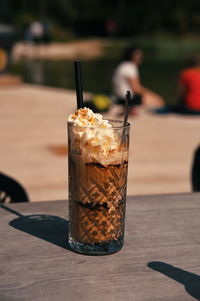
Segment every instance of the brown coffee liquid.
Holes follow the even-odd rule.
[[[123,235],[124,226],[125,203],[128,161],[126,161],[121,164],[104,166],[97,163],[86,163],[79,168],[79,166],[71,160],[69,160],[69,178],[70,182],[69,185],[70,189],[69,194],[69,203],[70,233],[74,240],[83,243],[96,243],[107,242],[112,240],[116,240]]]

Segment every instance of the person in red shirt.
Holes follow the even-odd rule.
[[[179,82],[179,90],[178,88],[179,100],[178,108],[182,113],[195,114],[200,114],[200,55],[193,55],[189,60],[188,58],[187,67],[180,73]]]
[[[178,103],[174,106],[164,106],[153,111],[156,112],[154,113],[161,114],[176,113],[181,114],[200,115],[200,55],[198,54],[191,56],[186,62],[186,66],[184,70],[180,73],[179,79],[178,94]]]

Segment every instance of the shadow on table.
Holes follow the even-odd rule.
[[[24,215],[2,204],[1,203],[0,207],[18,216],[18,217],[9,222],[9,225],[17,229],[32,235],[49,242],[56,245],[60,247],[69,249],[67,240],[68,234],[68,221],[60,217],[56,216],[40,214],[30,215]]]
[[[167,276],[184,285],[185,289],[188,293],[190,295],[197,300],[200,300],[200,276],[184,270],[178,268],[163,262],[149,262],[147,266],[154,270],[155,270],[162,273]]]

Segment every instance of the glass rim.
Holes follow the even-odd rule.
[[[125,126],[124,127],[124,122],[123,120],[107,119],[106,119],[107,121],[111,122],[115,123],[113,122],[121,124],[120,126],[105,127],[97,126],[83,126],[75,125],[76,127],[85,129],[88,128],[96,128],[104,130],[111,129],[121,129],[130,128],[130,123],[128,122],[127,121]],[[73,125],[73,121],[67,121],[67,125],[73,126],[71,125]]]

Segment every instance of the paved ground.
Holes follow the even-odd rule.
[[[67,115],[75,109],[75,92],[71,91],[41,87],[32,85],[20,85],[13,87],[0,87],[0,122],[1,134],[0,161],[1,171],[13,177],[22,183],[26,189],[32,201],[65,199],[67,195],[66,123]],[[190,172],[194,149],[200,144],[200,118],[179,116],[175,115],[157,116],[141,111],[138,117],[130,119],[132,129],[131,134],[128,186],[128,194],[142,194],[180,192],[187,192],[191,191]],[[109,116],[113,118],[113,109]]]

